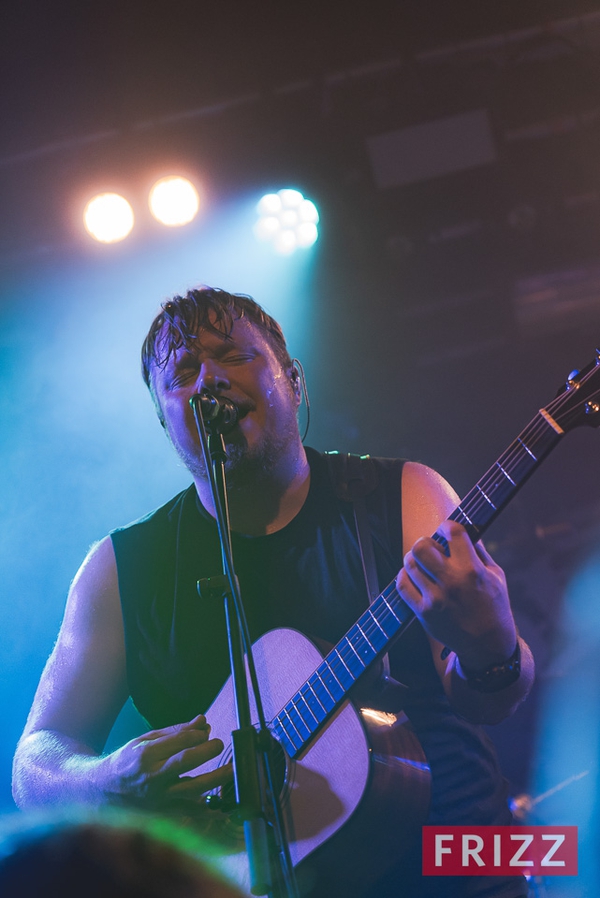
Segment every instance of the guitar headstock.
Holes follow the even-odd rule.
[[[596,427],[600,426],[600,349],[596,349],[596,359],[580,371],[573,371],[568,377],[565,385],[561,387],[557,396],[544,410],[565,433],[579,426],[586,425]]]

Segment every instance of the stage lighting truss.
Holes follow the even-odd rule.
[[[298,249],[312,246],[317,241],[319,216],[316,206],[296,189],[282,189],[277,192],[263,196],[257,206],[258,220],[254,227],[254,233],[259,240],[272,243],[276,252],[283,255],[289,255]]]

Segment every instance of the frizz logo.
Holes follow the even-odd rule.
[[[577,827],[529,826],[473,827],[451,826],[424,826],[422,839],[423,855],[423,874],[444,876],[495,875],[553,875],[570,876],[577,875]]]

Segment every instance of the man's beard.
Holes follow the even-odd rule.
[[[290,434],[290,428],[282,428],[276,435],[265,438],[257,445],[249,448],[246,436],[236,427],[233,433],[225,436],[226,461],[225,469],[227,488],[242,491],[268,477],[289,450],[294,434]],[[206,480],[207,476],[204,460],[200,449],[200,457],[195,457],[187,466],[193,475]]]

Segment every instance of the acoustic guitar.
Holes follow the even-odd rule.
[[[351,896],[368,871],[378,876],[399,859],[427,814],[430,768],[405,715],[356,706],[349,696],[361,676],[378,661],[414,620],[414,612],[400,599],[393,580],[325,657],[305,635],[290,629],[270,631],[254,644],[253,651],[264,707],[270,730],[280,748],[281,802],[292,862],[322,885],[327,870],[335,869],[336,894]],[[600,350],[595,360],[581,372],[573,372],[554,400],[540,410],[449,516],[463,526],[475,543],[566,433],[580,425],[600,426]],[[210,832],[223,847],[223,866],[243,889],[249,890],[248,868],[242,831],[227,811],[210,811]],[[206,715],[212,726],[211,736],[221,738],[227,748],[236,725],[232,679],[224,686]],[[231,750],[226,749],[220,757],[187,775],[204,772],[230,760]],[[433,538],[443,544],[445,539],[436,533]]]

